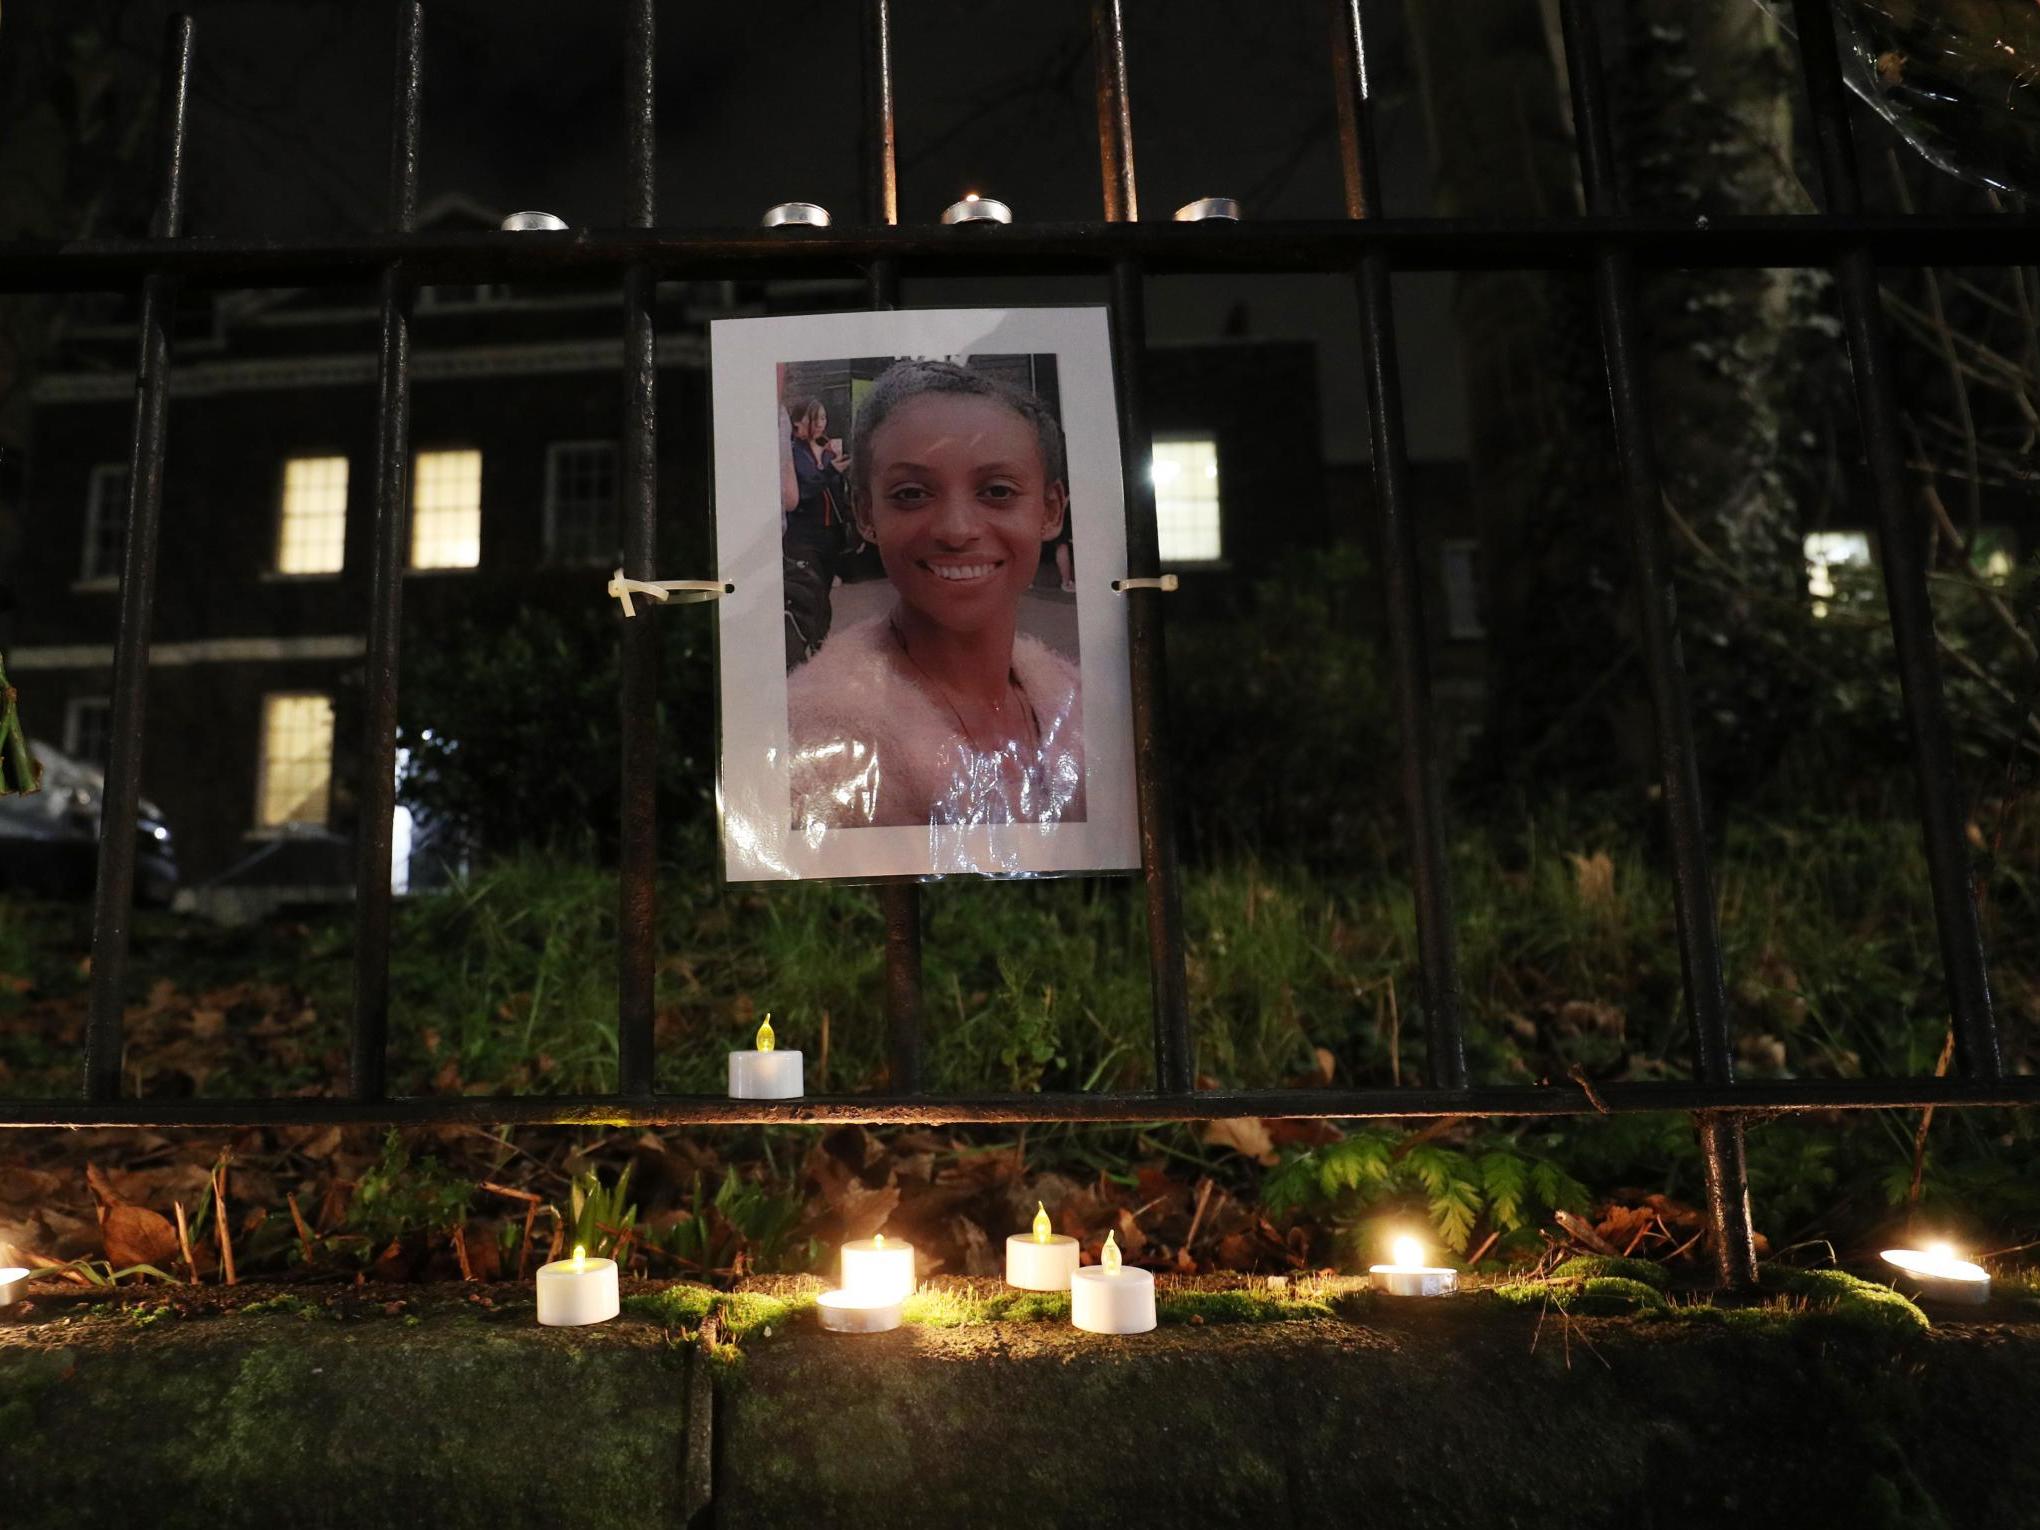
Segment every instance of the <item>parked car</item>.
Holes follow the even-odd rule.
[[[103,772],[36,740],[29,747],[44,769],[40,792],[0,797],[0,889],[80,900],[90,896],[96,881],[98,845],[105,784]],[[168,906],[180,881],[171,832],[160,808],[145,799],[140,801],[136,818],[136,901],[151,906]]]

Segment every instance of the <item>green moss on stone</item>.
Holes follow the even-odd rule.
[[[1577,1279],[1552,1279],[1506,1283],[1488,1289],[1488,1294],[1505,1305],[1535,1308],[1549,1306],[1561,1312],[1582,1316],[1620,1316],[1667,1311],[1669,1306],[1662,1291],[1640,1280],[1611,1275]]]
[[[1662,1292],[1645,1282],[1619,1276],[1600,1276],[1583,1280],[1578,1293],[1566,1304],[1566,1310],[1572,1314],[1594,1316],[1619,1316],[1666,1310],[1668,1304]]]
[[[321,1309],[314,1303],[287,1291],[234,1309],[241,1315],[281,1314],[309,1318],[319,1315]]]
[[[675,1327],[698,1328],[716,1304],[721,1294],[710,1288],[691,1284],[676,1284],[653,1292],[630,1294],[621,1300],[623,1312]]]
[[[1331,1320],[1336,1316],[1329,1305],[1317,1299],[1273,1291],[1239,1290],[1231,1291],[1167,1291],[1158,1296],[1158,1318],[1161,1323],[1263,1323],[1315,1319]]]
[[[724,1337],[738,1342],[781,1329],[815,1304],[812,1291],[796,1291],[780,1294],[753,1292],[720,1292],[699,1285],[677,1284],[653,1292],[635,1293],[622,1300],[623,1311],[672,1327],[698,1330],[712,1313],[720,1319]]]
[[[1813,1270],[1787,1272],[1780,1283],[1785,1292],[1804,1301],[1807,1312],[1823,1317],[1835,1326],[1884,1338],[1905,1339],[1930,1330],[1931,1322],[1916,1304],[1892,1288],[1866,1281],[1841,1271]]]
[[[769,1336],[773,1331],[782,1331],[798,1316],[814,1308],[815,1298],[812,1292],[783,1295],[744,1292],[726,1294],[718,1304],[726,1332],[732,1339],[740,1342],[748,1338]]]
[[[1070,1301],[1066,1293],[971,1289],[929,1285],[908,1298],[902,1310],[905,1322],[936,1328],[952,1328],[999,1322],[1068,1321]]]
[[[1667,1274],[1661,1266],[1644,1260],[1600,1255],[1583,1255],[1566,1260],[1553,1270],[1550,1278],[1586,1280],[1599,1277],[1615,1277],[1643,1283],[1659,1291],[1665,1290],[1669,1284]]]

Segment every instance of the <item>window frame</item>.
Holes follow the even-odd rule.
[[[86,511],[78,574],[72,585],[74,591],[113,590],[119,587],[125,548],[126,488],[130,470],[128,462],[94,463],[88,474]],[[101,527],[109,510],[120,524],[120,550],[115,557],[115,568],[101,571],[97,566]],[[121,485],[116,504],[108,507],[105,485],[117,481]]]
[[[343,578],[347,571],[347,547],[348,513],[354,486],[351,457],[345,451],[307,449],[290,452],[279,461],[275,480],[270,557],[261,577],[268,582],[334,581]],[[340,513],[341,527],[340,564],[332,570],[286,571],[281,566],[288,507],[289,468],[293,462],[332,460],[340,460],[347,467]]]
[[[545,564],[576,568],[611,566],[617,554],[607,553],[595,557],[567,558],[559,551],[559,497],[557,472],[560,461],[569,452],[601,448],[608,449],[612,466],[612,511],[615,515],[619,543],[621,539],[621,460],[620,443],[614,437],[559,440],[547,442],[544,471],[543,556]]]
[[[66,700],[63,727],[63,752],[72,759],[103,770],[109,764],[112,740],[112,697],[105,695],[78,695]],[[81,719],[90,710],[104,714],[107,745],[106,758],[94,758],[82,752],[79,741]]]
[[[1488,635],[1481,598],[1482,594],[1479,566],[1481,543],[1477,537],[1465,536],[1441,537],[1438,543],[1439,574],[1444,634],[1447,641],[1483,641]],[[1468,621],[1461,621],[1452,598],[1453,583],[1449,570],[1450,561],[1456,556],[1465,556],[1469,562],[1468,573],[1472,603]]]
[[[314,688],[302,687],[262,692],[257,721],[257,753],[252,838],[277,838],[312,830],[329,831],[331,827],[338,727],[338,719],[332,692]],[[265,822],[265,812],[273,763],[270,747],[270,712],[275,702],[295,699],[317,699],[325,703],[333,725],[327,741],[326,769],[327,773],[325,816],[319,820],[295,819]]]
[[[483,488],[487,454],[482,446],[467,441],[426,447],[414,447],[409,464],[408,503],[408,531],[403,573],[407,577],[463,576],[477,573],[483,566],[484,542]],[[475,543],[475,562],[468,564],[439,564],[422,566],[416,562],[420,521],[418,498],[420,482],[420,465],[427,456],[472,454],[476,458]]]
[[[1223,571],[1231,566],[1231,550],[1227,530],[1224,490],[1225,481],[1224,454],[1221,450],[1219,433],[1214,430],[1183,429],[1150,432],[1148,460],[1149,485],[1154,499],[1157,538],[1158,566],[1165,570],[1186,572]],[[1155,448],[1165,444],[1202,443],[1210,443],[1212,454],[1212,482],[1218,486],[1215,492],[1218,552],[1209,558],[1172,558],[1162,546],[1163,530],[1160,483],[1154,478]]]

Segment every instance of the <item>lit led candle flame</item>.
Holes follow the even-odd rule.
[[[1071,1271],[1071,1321],[1076,1328],[1089,1332],[1122,1335],[1149,1332],[1156,1324],[1154,1277],[1148,1270],[1122,1266],[1122,1256],[1114,1234],[1109,1231],[1096,1265]]]
[[[886,1246],[882,1233],[875,1233],[873,1239],[874,1249],[882,1249]]]
[[[536,1275],[537,1321],[544,1326],[574,1326],[605,1321],[619,1315],[618,1269],[613,1259],[589,1256],[585,1244],[574,1244],[571,1258],[543,1265]]]
[[[1881,1252],[1882,1260],[1900,1272],[1906,1291],[1923,1299],[1964,1304],[1979,1304],[1989,1300],[1991,1285],[1989,1274],[1981,1265],[1962,1259],[1953,1245],[1945,1241],[1937,1241],[1919,1249],[1888,1249]]]
[[[1056,1233],[1044,1203],[1038,1200],[1031,1224],[1009,1235],[1005,1241],[1005,1276],[1007,1284],[1018,1289],[1038,1291],[1069,1291],[1073,1273],[1081,1266],[1082,1246],[1077,1238]]]
[[[980,201],[980,195],[973,191],[965,193],[965,201],[974,203]]]
[[[804,1089],[802,1053],[797,1049],[779,1049],[771,1013],[766,1012],[755,1034],[753,1049],[731,1051],[728,1056],[728,1094],[735,1099],[788,1099],[801,1097]]]
[[[1374,1289],[1395,1296],[1438,1296],[1450,1294],[1456,1289],[1457,1272],[1450,1267],[1427,1266],[1425,1245],[1420,1238],[1403,1234],[1391,1241],[1391,1262],[1369,1266],[1370,1281]]]

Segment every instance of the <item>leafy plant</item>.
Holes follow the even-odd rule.
[[[1331,1144],[1287,1156],[1263,1181],[1262,1197],[1270,1212],[1311,1212],[1329,1219],[1349,1242],[1364,1224],[1394,1212],[1421,1211],[1447,1247],[1464,1255],[1477,1226],[1501,1238],[1530,1229],[1552,1210],[1585,1211],[1589,1199],[1586,1189],[1550,1159],[1529,1154],[1500,1132],[1461,1148],[1423,1137],[1370,1127]]]
[[[391,1244],[415,1235],[442,1231],[464,1221],[473,1187],[442,1168],[433,1155],[414,1159],[399,1132],[393,1128],[386,1134],[380,1158],[357,1181],[345,1216],[349,1229],[367,1239],[363,1257],[372,1260]]]
[[[704,1202],[701,1174],[694,1175],[691,1213],[681,1216],[651,1237],[652,1244],[699,1273],[722,1273],[742,1266],[750,1270],[795,1273],[814,1268],[820,1261],[823,1246],[815,1238],[800,1236],[804,1213],[801,1200],[732,1171],[726,1171],[712,1200]]]
[[[605,1187],[594,1169],[576,1175],[571,1185],[569,1214],[563,1219],[570,1232],[567,1243],[600,1257],[613,1257],[620,1242],[634,1229],[638,1208],[627,1199],[632,1166],[625,1164],[613,1185]]]

